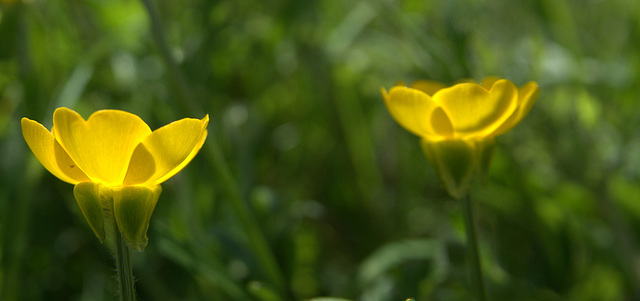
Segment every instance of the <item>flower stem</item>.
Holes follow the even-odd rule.
[[[113,247],[116,266],[116,277],[118,284],[118,290],[121,301],[136,301],[135,294],[134,280],[131,259],[131,251],[124,241],[116,223],[115,218],[112,218],[111,222],[112,226],[114,243]]]
[[[476,293],[476,297],[478,301],[486,301],[487,299],[484,283],[481,263],[479,257],[478,245],[476,237],[476,232],[471,197],[467,194],[462,200],[464,215],[464,219],[467,236],[467,254],[470,267],[471,277],[473,286]]]

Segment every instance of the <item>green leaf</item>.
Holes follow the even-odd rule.
[[[274,291],[274,289],[268,285],[262,282],[254,281],[250,281],[247,286],[248,291],[257,299],[263,301],[275,301],[282,300],[282,297],[278,295],[278,293]]]
[[[358,273],[358,282],[364,286],[373,284],[378,279],[383,277],[388,271],[397,266],[412,260],[432,260],[434,264],[434,277],[441,278],[447,273],[449,263],[445,251],[443,243],[438,240],[405,240],[388,243],[378,249],[363,262],[360,267]]]

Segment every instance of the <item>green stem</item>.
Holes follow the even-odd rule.
[[[113,229],[114,253],[116,265],[118,288],[120,299],[122,301],[136,301],[135,294],[134,280],[131,260],[131,251],[124,241],[121,235],[116,222],[112,218]]]
[[[216,143],[211,140],[213,142],[208,142],[208,150],[207,154],[217,176],[221,181],[222,186],[226,189],[233,210],[240,223],[244,232],[247,236],[247,242],[252,250],[266,275],[279,293],[285,294],[286,289],[284,277],[273,254],[262,230],[256,220],[251,209],[246,203],[240,194],[239,189],[227,165],[224,161],[221,151]]]
[[[468,195],[462,198],[465,225],[467,236],[467,250],[472,282],[476,293],[477,300],[482,301],[486,301],[487,299],[484,283],[482,269],[479,255],[474,218],[473,208],[470,195]]]

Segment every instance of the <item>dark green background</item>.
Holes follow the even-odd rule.
[[[418,139],[397,125],[385,109],[379,88],[423,78],[446,82],[497,75],[520,85],[534,79],[541,87],[540,99],[524,122],[500,138],[486,189],[476,182],[471,192],[476,205],[481,254],[491,300],[640,300],[640,292],[640,2],[633,0],[556,0],[320,1],[286,0],[182,1],[154,0],[159,22],[153,27],[142,0],[32,0],[12,3],[0,2],[0,300],[114,300],[113,261],[107,244],[101,245],[82,218],[69,185],[49,174],[31,153],[21,135],[19,119],[26,116],[50,127],[54,108],[67,105],[87,118],[93,111],[106,108],[122,109],[140,115],[153,129],[183,117],[211,116],[208,141],[199,155],[179,174],[167,182],[151,221],[148,248],[133,256],[140,300],[301,300],[325,295],[356,300],[472,300],[465,257],[465,239],[460,204],[449,199],[421,151]],[[253,210],[251,220],[261,227],[286,281],[286,292],[280,296],[256,256],[231,200],[238,195]]]

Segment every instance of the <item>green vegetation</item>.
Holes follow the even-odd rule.
[[[49,174],[31,153],[21,134],[20,119],[26,116],[50,128],[55,107],[71,107],[86,118],[94,111],[107,108],[123,109],[138,115],[154,129],[182,117],[210,117],[209,136],[200,154],[180,173],[165,183],[148,231],[149,243],[144,252],[132,254],[138,300],[473,300],[466,259],[462,204],[449,198],[420,148],[419,139],[397,125],[384,106],[379,88],[423,78],[445,82],[495,75],[521,85],[532,80],[540,83],[541,95],[527,119],[500,138],[486,186],[475,182],[472,187],[480,252],[489,300],[635,300],[640,298],[640,12],[637,0],[482,0],[256,1],[79,0],[73,1],[0,1],[0,300],[113,300],[116,293],[112,257],[85,222],[73,196],[73,187]]]

